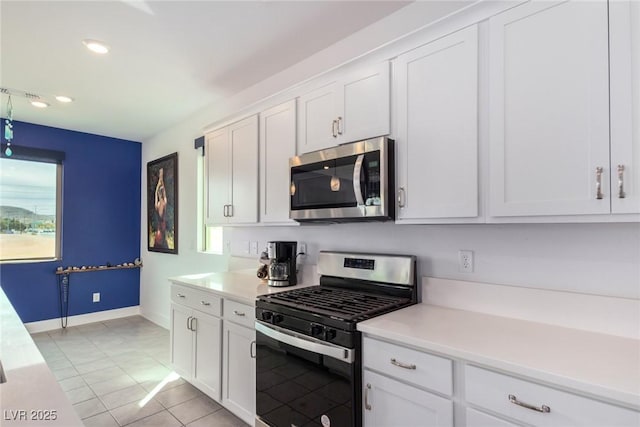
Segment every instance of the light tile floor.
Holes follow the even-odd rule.
[[[169,360],[169,332],[139,315],[31,335],[86,427],[117,427],[121,426],[140,427],[146,426],[163,427],[185,426],[192,427],[247,427],[245,423],[191,385],[172,373]]]

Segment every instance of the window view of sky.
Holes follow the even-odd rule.
[[[41,215],[56,215],[56,164],[1,158],[0,163],[0,206],[10,206],[23,208]]]

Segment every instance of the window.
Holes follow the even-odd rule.
[[[199,224],[198,237],[198,247],[200,251],[218,254],[223,254],[223,228],[210,226],[206,225],[205,202],[206,198],[205,171],[204,163],[205,159],[203,155],[198,157],[197,172],[198,180],[197,193],[197,211],[198,213],[197,224]]]
[[[60,259],[61,201],[62,153],[31,149],[19,150],[16,146],[15,155],[10,158],[0,157],[0,262]],[[23,151],[22,156],[16,151]]]

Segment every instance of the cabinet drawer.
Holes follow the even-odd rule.
[[[504,420],[500,419],[488,414],[481,412],[471,408],[466,408],[466,427],[519,427],[516,425]]]
[[[399,379],[405,382],[410,383],[433,390],[448,396],[452,396],[452,361],[448,359],[400,346],[365,337],[363,341],[363,366]]]
[[[185,286],[174,284],[171,287],[171,300],[176,303],[184,305],[208,314],[211,314],[215,316],[221,316],[221,308],[222,302],[221,298],[214,294],[206,291],[201,291]]]
[[[255,311],[254,307],[249,305],[240,303],[232,300],[224,299],[224,319],[232,321],[239,324],[247,327],[254,328],[255,315],[254,311]]]
[[[640,426],[640,412],[633,411],[541,385],[472,366],[465,366],[466,398],[468,402],[526,423],[538,426],[568,426],[572,425],[591,426]],[[517,403],[526,404],[539,409],[548,408],[549,412],[542,412],[538,410],[518,405]]]

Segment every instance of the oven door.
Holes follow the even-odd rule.
[[[392,219],[393,213],[389,211],[389,140],[383,137],[370,140],[357,142],[306,154],[290,159],[290,217],[298,221]]]
[[[257,368],[256,381],[257,392],[256,399],[256,426],[285,427],[356,427],[360,425],[360,365],[356,357],[356,350],[344,348],[265,323],[256,320],[256,364]]]

